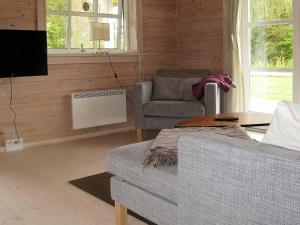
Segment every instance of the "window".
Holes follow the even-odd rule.
[[[279,100],[293,100],[293,64],[294,56],[293,51],[294,33],[293,0],[244,0],[242,15],[242,45],[243,67],[244,73],[248,79],[249,88],[248,99],[249,110],[253,111],[266,112],[270,113],[274,111]]]
[[[47,14],[48,47],[50,52],[60,52],[64,53],[73,52],[80,52],[83,46],[85,52],[95,52],[99,46],[98,45],[98,41],[94,41],[90,40],[91,25],[93,22],[108,23],[110,24],[110,41],[101,41],[101,48],[118,51],[126,49],[126,26],[123,25],[123,13],[124,12],[122,4],[123,0],[46,0]]]

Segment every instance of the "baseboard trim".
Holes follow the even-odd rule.
[[[107,135],[115,133],[125,132],[130,131],[134,131],[136,127],[132,126],[127,126],[129,127],[114,128],[106,130],[90,133],[72,136],[65,137],[53,139],[46,140],[33,142],[28,143],[24,143],[24,149],[31,147],[41,146],[43,145],[56,144],[71,141],[80,140],[90,138]],[[5,147],[0,147],[0,152],[5,152]]]

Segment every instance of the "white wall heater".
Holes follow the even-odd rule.
[[[71,95],[72,99],[72,123],[73,129],[80,129],[99,126],[104,125],[126,122],[127,121],[126,98],[126,90],[121,89],[119,90],[109,90],[92,92],[74,93]]]

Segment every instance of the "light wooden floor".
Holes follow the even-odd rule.
[[[8,153],[0,153],[0,225],[114,225],[114,208],[98,199],[68,184],[68,181],[74,179],[94,174],[105,171],[105,156],[112,148],[126,144],[133,143],[136,135],[132,132],[117,134],[95,138],[39,147],[30,148],[20,152]],[[134,225],[145,224],[130,216],[129,224]]]
[[[105,171],[105,156],[112,148],[135,142],[135,132],[128,132],[89,139],[70,142],[27,149],[20,152],[8,153],[0,153],[0,225],[114,225],[114,208],[98,199],[68,184],[69,180],[91,175]],[[134,225],[145,224],[132,217],[129,217],[129,224]],[[251,132],[253,138],[259,139],[262,137]]]

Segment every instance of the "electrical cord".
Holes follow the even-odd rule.
[[[108,52],[103,52],[107,57],[109,61],[111,69],[114,74],[115,79],[121,89],[125,89],[123,85],[121,83],[118,78],[118,76],[115,70],[110,56]],[[122,19],[123,25],[124,27],[125,16],[124,1],[125,0],[122,0]],[[126,99],[133,105],[133,101],[126,95]]]
[[[111,58],[108,52],[103,52],[107,55],[112,71],[114,74],[114,76],[118,84],[121,89],[125,89],[123,85],[121,83],[118,78],[118,76],[113,66]],[[126,95],[127,100],[132,104],[133,104],[133,101]]]
[[[13,122],[16,135],[17,135],[18,143],[20,139],[19,137],[18,128],[17,130],[16,120],[17,116],[15,111],[12,106],[13,94],[13,89],[12,78],[14,76],[11,76],[10,78],[9,76],[10,84],[10,95],[9,108],[13,114],[14,116]]]

